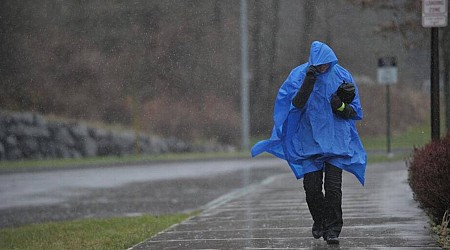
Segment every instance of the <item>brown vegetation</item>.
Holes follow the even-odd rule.
[[[391,122],[392,132],[395,133],[404,131],[412,126],[425,123],[428,119],[430,106],[429,103],[429,97],[424,93],[412,88],[408,87],[403,84],[390,86]],[[359,87],[359,93],[363,109],[364,118],[361,122],[357,123],[359,133],[363,135],[379,135],[385,133],[386,127],[386,90],[385,86],[375,85],[363,85]]]
[[[450,134],[446,137],[432,142],[419,149],[415,150],[409,163],[409,182],[412,189],[414,191],[415,197],[420,203],[423,208],[431,215],[431,217],[436,224],[441,224],[445,212],[450,209]]]
[[[237,142],[240,134],[240,86],[239,1],[202,0],[190,1],[136,1],[130,2],[114,1],[106,3],[99,1],[18,1],[7,0],[0,3],[0,78],[0,108],[16,111],[29,111],[86,120],[122,124],[155,133],[190,139],[202,137],[228,143]],[[426,78],[428,69],[418,64],[409,65],[407,60],[417,60],[426,53],[422,51],[407,52],[394,34],[390,39],[374,36],[375,18],[390,14],[365,11],[367,22],[353,22],[360,14],[358,8],[343,1],[249,1],[249,19],[251,131],[253,135],[269,134],[272,126],[272,109],[277,90],[292,69],[307,60],[309,43],[313,40],[321,40],[330,44],[337,53],[340,63],[354,74],[372,76],[376,73],[376,58],[387,53],[399,53],[399,78],[404,81],[392,90],[393,131],[424,122],[429,104],[422,95],[413,90]],[[360,125],[360,134],[379,134],[384,132],[384,89],[379,86],[360,86],[361,98],[365,112],[365,119]]]

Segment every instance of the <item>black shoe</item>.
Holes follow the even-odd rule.
[[[329,245],[335,244],[339,244],[339,240],[338,237],[334,236],[329,236],[327,237],[325,238],[327,239],[323,238],[326,240],[327,244],[331,244]]]
[[[315,223],[314,222],[312,229],[312,234],[315,239],[318,239],[322,237],[323,235],[323,229],[322,225],[318,225]]]

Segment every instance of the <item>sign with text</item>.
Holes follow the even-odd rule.
[[[439,27],[446,27],[448,23],[448,0],[422,0],[422,26],[426,28]]]
[[[384,57],[378,59],[378,65],[377,78],[379,84],[386,85],[396,84],[397,82],[397,65],[396,58],[394,57]]]

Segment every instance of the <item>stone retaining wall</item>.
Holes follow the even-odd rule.
[[[132,154],[136,153],[138,147],[143,154],[153,154],[185,152],[202,152],[225,151],[232,151],[235,149],[230,146],[214,145],[195,145],[173,138],[165,139],[150,135],[138,134],[132,131],[117,132],[99,128],[91,127],[81,123],[65,123],[45,120],[43,116],[32,113],[11,113],[0,111],[0,160],[40,159],[45,158],[71,158],[101,156],[115,155],[119,156]]]

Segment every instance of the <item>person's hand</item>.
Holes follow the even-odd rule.
[[[339,87],[336,93],[344,103],[348,104],[351,103],[356,95],[355,89],[355,85],[351,83],[348,83],[344,81]]]
[[[341,110],[339,109],[343,109],[343,105],[345,105],[340,98],[335,92],[332,96],[331,101],[331,106],[333,111],[343,111]]]
[[[316,66],[310,65],[306,73],[309,76],[316,76],[319,72],[319,71]]]

